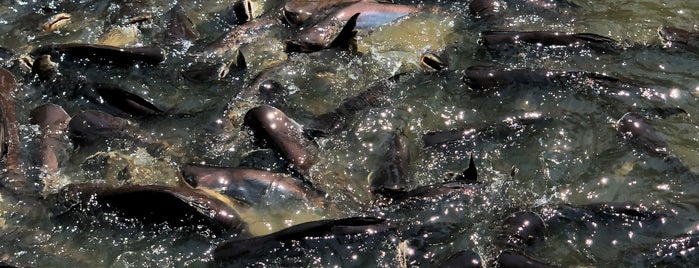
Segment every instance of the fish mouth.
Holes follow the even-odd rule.
[[[288,11],[285,9],[284,11],[283,9],[283,14],[284,18],[287,23],[288,24],[292,26],[298,26],[300,23],[300,21],[297,14],[293,12]]]

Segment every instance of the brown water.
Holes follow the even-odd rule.
[[[388,235],[379,242],[369,239],[326,249],[309,244],[301,250],[258,255],[240,261],[244,264],[268,264],[272,266],[354,267],[359,266],[399,267],[401,261],[399,245],[406,241],[416,252],[408,266],[426,266],[459,250],[472,249],[488,262],[498,255],[497,237],[502,219],[512,212],[531,209],[550,217],[543,208],[610,202],[641,203],[651,211],[667,215],[662,224],[597,218],[567,222],[551,219],[546,242],[525,249],[528,254],[548,263],[566,266],[649,266],[664,241],[697,229],[699,193],[692,174],[679,174],[664,167],[664,162],[632,147],[617,132],[613,124],[626,112],[644,108],[681,107],[687,114],[649,120],[669,145],[669,149],[690,171],[699,172],[697,122],[699,87],[699,55],[681,48],[663,48],[656,29],[663,25],[698,31],[699,2],[686,0],[650,1],[572,1],[579,6],[566,15],[551,12],[506,9],[494,25],[469,15],[467,2],[423,1],[417,4],[434,7],[440,11],[423,13],[358,35],[357,52],[328,50],[310,54],[284,54],[282,41],[292,29],[287,26],[272,27],[265,37],[241,48],[249,65],[247,71],[231,72],[225,79],[203,83],[189,81],[174,75],[197,59],[177,48],[167,48],[168,60],[155,67],[142,66],[126,69],[72,67],[63,73],[117,84],[147,98],[172,114],[191,114],[138,122],[141,129],[172,145],[166,156],[151,156],[146,150],[102,143],[77,148],[54,182],[46,187],[48,194],[71,182],[104,181],[100,173],[79,167],[89,155],[102,151],[125,154],[132,171],[131,183],[180,184],[175,172],[181,162],[202,162],[214,165],[238,166],[248,153],[258,148],[250,142],[250,134],[239,126],[243,114],[258,102],[233,100],[235,95],[250,84],[256,74],[275,65],[267,75],[290,90],[284,111],[304,125],[314,116],[335,109],[343,99],[358,94],[371,83],[407,71],[389,94],[390,104],[361,112],[347,131],[320,140],[319,160],[307,176],[339,210],[331,212],[307,203],[238,208],[255,234],[263,234],[310,220],[363,215],[384,217],[411,227],[433,226],[434,232],[422,239]],[[147,267],[206,266],[211,259],[211,250],[228,237],[168,228],[90,225],[91,217],[59,222],[51,215],[31,215],[26,205],[11,203],[6,197],[0,204],[0,260],[36,267]],[[2,1],[0,7],[0,46],[21,54],[45,44],[71,42],[95,43],[120,20],[112,19],[123,5],[103,0],[85,3]],[[451,196],[378,208],[373,203],[367,178],[381,160],[393,130],[401,127],[409,138],[413,158],[410,164],[415,187],[444,181],[447,173],[466,169],[470,153],[474,155],[484,189],[476,196]],[[641,92],[622,86],[519,86],[485,94],[469,89],[460,78],[469,65],[495,63],[511,68],[540,68],[596,72],[646,85]],[[477,43],[480,31],[491,30],[552,30],[596,33],[624,42],[627,48],[618,53],[542,51],[490,54]],[[84,101],[44,92],[45,88],[13,67],[20,86],[15,96],[25,160],[36,145],[38,129],[27,122],[30,109],[48,101],[62,105],[72,116],[87,106]],[[422,135],[429,131],[476,127],[517,118],[538,116],[550,118],[546,123],[490,139],[460,142],[443,149],[423,148]],[[191,45],[190,54],[231,28],[219,14],[230,2],[205,0],[181,4],[202,35]],[[163,15],[174,3],[157,1],[143,8],[156,15],[153,22],[142,24],[136,45],[162,45]],[[229,105],[232,124],[227,141],[219,141],[207,136],[209,125]],[[447,72],[428,72],[418,65],[419,56],[426,51],[445,54],[450,62]],[[72,21],[58,32],[43,33],[40,26],[48,16],[62,11],[72,14]],[[253,1],[259,13],[271,16],[283,1]],[[41,188],[36,165],[28,164],[27,176]],[[695,266],[699,259],[692,254],[672,265]]]

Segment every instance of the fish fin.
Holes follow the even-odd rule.
[[[458,175],[455,179],[457,181],[477,181],[477,179],[478,175],[473,156],[473,154],[471,154],[468,167],[465,171]]]
[[[335,39],[331,42],[330,47],[338,47],[344,49],[349,49],[356,34],[355,28],[357,24],[357,20],[360,14],[361,13],[356,13],[347,21],[342,29],[338,34]]]

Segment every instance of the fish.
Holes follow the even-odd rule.
[[[353,3],[347,4],[340,3],[338,7],[326,14],[321,19],[305,21],[297,35],[287,40],[287,51],[292,52],[312,52],[333,47],[347,48],[351,45],[351,41],[355,34],[355,30],[367,30],[391,23],[412,14],[419,12],[421,9],[415,6],[373,2],[374,1],[358,1]],[[286,20],[295,21],[294,17]]]
[[[129,136],[127,127],[135,124],[129,121],[129,120],[113,116],[107,113],[95,110],[86,110],[72,117],[69,123],[68,127],[71,137],[76,140],[82,140],[89,141],[101,138],[122,137]]]
[[[36,58],[31,65],[32,69],[32,73],[36,75],[41,81],[49,82],[53,82],[53,79],[58,70],[58,64],[52,61],[51,55],[47,54],[43,54]]]
[[[638,253],[634,252],[624,255],[624,260],[623,264],[634,265],[638,265],[646,267],[681,267],[692,266],[696,264],[697,256],[697,247],[699,244],[699,236],[694,232],[690,231],[687,233],[663,239],[658,243]]]
[[[488,123],[481,126],[470,128],[461,128],[446,130],[431,131],[423,134],[422,140],[425,148],[440,148],[456,142],[467,141],[471,143],[481,143],[479,142],[495,139],[505,139],[523,131],[535,128],[540,125],[550,123],[551,119],[545,116],[539,116],[535,117],[524,117],[505,120],[493,123]]]
[[[0,45],[0,63],[2,63],[2,67],[3,66],[7,65],[10,61],[12,59],[15,57],[16,53],[12,50],[8,48],[2,47]]]
[[[500,243],[509,247],[522,248],[542,243],[545,239],[547,234],[547,227],[542,217],[536,213],[531,211],[520,211],[510,215],[503,221],[502,230],[499,243]]]
[[[673,27],[663,26],[659,28],[658,33],[663,41],[666,43],[666,46],[671,46],[675,45],[687,47],[691,51],[696,53],[699,52],[699,32],[692,31],[688,31],[683,29]]]
[[[480,36],[480,43],[491,50],[521,46],[525,44],[535,47],[565,47],[570,48],[583,47],[592,49],[599,52],[619,52],[621,49],[617,41],[611,38],[591,33],[575,33],[544,31],[483,31]]]
[[[62,165],[69,157],[72,150],[72,146],[68,140],[67,134],[68,124],[70,117],[61,106],[50,103],[46,103],[35,108],[31,111],[30,118],[30,123],[38,125],[41,131],[41,135],[39,143],[39,149],[36,156],[45,173],[50,177],[58,173]]]
[[[68,129],[71,140],[77,144],[88,144],[100,140],[123,139],[133,143],[135,146],[145,148],[152,156],[160,156],[171,146],[166,142],[161,141],[155,138],[152,134],[141,131],[137,128],[137,124],[125,118],[117,117],[101,111],[88,109],[79,113],[72,117],[68,125]]]
[[[347,129],[350,125],[356,114],[367,109],[384,105],[390,104],[390,98],[387,97],[388,93],[394,88],[396,83],[405,73],[400,73],[389,78],[378,81],[371,84],[363,91],[356,95],[343,100],[341,104],[334,110],[317,116],[309,125],[308,129],[310,129],[329,134],[337,134]]]
[[[350,217],[352,218],[334,219],[314,221],[298,224],[271,234],[245,239],[232,239],[220,244],[214,249],[213,254],[214,262],[221,265],[246,255],[261,251],[268,247],[278,246],[281,243],[286,243],[306,239],[318,238],[322,239],[327,237],[346,236],[350,235],[355,236],[363,234],[369,235],[384,231],[389,230],[390,226],[387,220],[373,217]]]
[[[472,250],[461,250],[450,255],[447,259],[439,261],[432,267],[455,268],[481,268],[483,264],[480,255]]]
[[[244,118],[244,125],[250,128],[257,140],[265,143],[291,162],[294,168],[304,173],[317,162],[317,154],[318,148],[314,141],[305,136],[303,127],[280,110],[274,107],[267,105],[262,105],[251,109],[247,112]]]
[[[540,261],[526,255],[510,250],[506,250],[501,252],[497,259],[497,267],[508,268],[508,267],[531,268],[539,268],[558,267]]]
[[[447,195],[476,196],[482,193],[483,184],[477,181],[450,180],[450,181],[443,182],[421,186],[405,191],[394,191],[390,192],[390,195],[380,196],[378,204],[393,204],[402,202],[413,199],[417,199],[430,200],[434,198],[440,198]]]
[[[62,44],[56,44],[41,46],[33,50],[30,55],[35,56],[47,54],[55,56],[54,58],[64,58],[59,55],[66,55],[75,60],[82,60],[87,63],[93,62],[99,64],[104,64],[125,67],[131,66],[135,64],[142,63],[149,65],[156,65],[165,61],[166,57],[163,49],[156,47],[132,47],[126,48],[104,45],[81,43],[66,43]]]
[[[177,44],[181,44],[183,39],[184,40],[194,41],[198,39],[200,35],[191,19],[187,16],[184,10],[180,4],[176,4],[166,14],[169,18],[167,21],[166,30],[164,34],[164,38],[166,41],[166,43]]]
[[[554,85],[559,86],[577,83],[584,85],[592,84],[625,86],[640,86],[638,83],[624,79],[586,71],[564,71],[541,69],[513,69],[509,70],[495,65],[474,65],[467,68],[462,79],[472,90],[482,92],[487,91],[491,89],[504,88],[514,85]]]
[[[21,151],[17,117],[12,96],[17,87],[15,76],[6,69],[0,67],[0,156],[4,158],[2,161],[6,170],[4,175],[0,180],[0,188],[5,188],[17,196],[31,195],[34,191],[30,184],[27,180],[23,173],[24,167],[20,157]]]
[[[285,20],[289,25],[298,26],[310,19],[327,13],[338,7],[346,6],[350,4],[358,2],[363,0],[288,0],[283,7],[283,15]]]
[[[286,52],[312,52],[333,47],[337,47],[348,48],[350,44],[350,40],[354,37],[354,30],[357,20],[360,14],[356,13],[346,19],[343,13],[338,16],[330,16],[326,19],[310,27],[300,30],[297,34],[286,41]]]
[[[267,31],[271,28],[282,25],[279,19],[271,17],[261,17],[247,22],[241,25],[235,27],[221,36],[216,40],[208,45],[204,49],[205,53],[218,57],[229,57],[234,58],[238,57],[237,54],[241,46],[257,41],[264,36],[263,32]]]
[[[651,156],[661,158],[667,167],[681,174],[695,176],[687,166],[674,154],[670,150],[668,143],[648,121],[645,117],[636,112],[628,112],[621,117],[615,124],[618,131],[623,137],[627,141],[634,147]],[[681,113],[680,110],[675,112]]]
[[[360,14],[356,21],[355,29],[362,30],[374,28],[391,23],[422,10],[416,6],[377,2],[371,1],[359,1],[337,10],[333,16],[341,16],[343,21],[350,18],[351,14]]]
[[[84,90],[84,95],[90,100],[97,104],[100,104],[101,108],[110,108],[128,116],[141,117],[155,116],[164,114],[165,112],[150,101],[136,94],[132,93],[114,85],[102,83],[89,83]]]
[[[293,198],[311,201],[322,206],[324,202],[324,194],[321,192],[312,188],[300,180],[287,175],[261,170],[246,168],[235,168],[193,164],[187,164],[180,167],[180,173],[183,180],[189,185],[195,188],[203,188],[212,190],[250,204],[257,205],[265,204],[265,201],[282,196],[285,198]]]
[[[110,17],[110,21],[114,24],[137,24],[151,21],[153,18],[153,14],[155,3],[151,0],[121,0],[116,2],[116,8]]]
[[[660,136],[655,128],[641,115],[635,112],[628,112],[621,117],[617,122],[618,130],[626,139],[640,148],[642,148],[645,152],[663,157],[669,156],[668,145],[664,138]]]
[[[411,156],[407,138],[401,129],[394,131],[383,159],[380,163],[376,170],[372,171],[369,177],[371,191],[376,195],[391,195],[392,192],[402,192],[409,188],[412,181],[412,175],[410,172],[410,166]]]
[[[477,18],[488,18],[496,14],[505,9],[505,3],[500,0],[473,0],[469,2],[469,13],[473,16]]]
[[[137,220],[144,224],[160,224],[165,223],[173,227],[186,227],[197,231],[197,226],[202,226],[220,234],[246,234],[247,224],[241,219],[230,200],[222,200],[211,195],[202,190],[184,187],[161,185],[135,185],[113,186],[95,183],[78,183],[65,186],[55,193],[53,193],[46,199],[54,202],[56,215],[72,219],[71,212],[96,216],[100,217],[106,213],[117,213],[116,217],[122,217]]]
[[[479,19],[494,20],[502,18],[502,13],[509,9],[518,11],[522,10],[529,11],[536,14],[552,13],[558,18],[570,16],[579,6],[570,1],[564,0],[472,0],[469,4],[469,14]]]

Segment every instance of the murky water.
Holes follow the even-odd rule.
[[[271,167],[272,163],[249,159],[253,153],[270,154],[253,143],[250,132],[241,126],[243,115],[261,101],[234,98],[252,85],[259,73],[289,90],[279,108],[303,125],[310,125],[315,116],[334,110],[344,99],[357,95],[373,83],[404,72],[386,93],[387,104],[368,108],[357,114],[343,132],[318,139],[320,160],[303,176],[324,193],[331,210],[309,202],[288,202],[271,197],[267,204],[235,207],[256,236],[312,220],[371,215],[395,221],[411,231],[329,241],[311,239],[278,249],[250,254],[232,265],[381,267],[415,266],[428,267],[460,250],[472,249],[490,266],[504,246],[498,240],[503,220],[515,211],[531,210],[541,214],[549,226],[546,240],[520,249],[526,254],[546,263],[564,266],[603,266],[696,265],[699,260],[688,241],[697,227],[699,192],[695,183],[699,169],[697,124],[699,85],[699,54],[680,46],[664,47],[656,31],[663,25],[698,31],[699,2],[686,0],[650,1],[573,1],[577,7],[564,8],[564,12],[508,5],[493,19],[476,18],[468,12],[468,1],[405,1],[400,3],[430,7],[395,23],[358,33],[355,51],[330,49],[308,54],[284,53],[284,41],[295,29],[280,23],[261,32],[260,37],[241,47],[247,63],[245,70],[232,70],[225,78],[194,82],[179,75],[197,63],[216,65],[220,59],[205,57],[201,50],[233,27],[227,8],[235,1],[200,1],[180,3],[200,34],[197,39],[174,45],[165,40],[167,13],[176,3],[139,1],[130,4],[106,1],[0,2],[0,46],[14,51],[12,58],[1,63],[12,71],[20,84],[14,96],[27,177],[41,194],[18,200],[0,195],[0,262],[40,267],[169,267],[210,265],[212,248],[235,235],[222,235],[193,228],[176,228],[164,225],[149,226],[98,215],[60,216],[49,210],[43,197],[72,182],[102,182],[112,184],[162,184],[183,186],[177,175],[180,164],[195,163],[234,167],[241,165]],[[139,130],[170,146],[158,154],[116,139],[77,146],[58,174],[45,181],[32,155],[41,132],[28,122],[31,109],[48,101],[62,106],[71,115],[100,106],[72,93],[81,80],[118,85],[155,103],[169,115],[136,120]],[[153,14],[153,18],[137,25],[138,36],[127,46],[159,46],[165,49],[168,59],[155,66],[140,65],[122,68],[74,64],[60,65],[60,82],[40,82],[17,66],[17,57],[45,44],[74,42],[97,43],[111,28],[122,27],[129,11]],[[367,179],[383,160],[394,130],[400,128],[407,136],[412,157],[409,167],[413,178],[410,188],[442,182],[468,167],[469,156],[473,153],[483,187],[472,195],[453,194],[386,205],[376,204]],[[482,30],[544,30],[593,33],[619,40],[624,48],[616,52],[559,49],[487,50],[478,40]],[[541,69],[596,72],[632,83],[598,83],[518,84],[485,92],[469,88],[461,79],[469,65],[499,64],[509,69]],[[667,161],[632,145],[618,133],[614,124],[629,111],[640,111],[668,144],[668,149],[688,170],[670,168]],[[455,141],[444,146],[424,147],[423,135],[432,131],[484,127],[527,118],[534,123],[500,132],[486,132],[479,138]],[[607,212],[583,206],[611,202],[637,204],[651,216]],[[420,55],[429,50],[449,61],[447,70],[431,72],[419,66]],[[44,33],[40,26],[47,18],[62,11],[71,14],[71,22],[56,32]],[[252,1],[256,16],[278,16],[285,1]],[[663,118],[654,115],[653,108],[679,107],[688,113]],[[222,118],[230,124],[215,136],[213,122]],[[109,163],[89,161],[96,154],[108,154]]]

